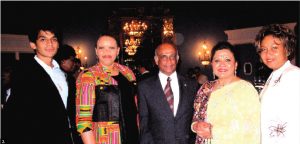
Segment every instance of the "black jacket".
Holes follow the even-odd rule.
[[[70,144],[72,143],[69,126],[68,115],[60,95],[55,85],[45,70],[32,58],[29,62],[21,63],[17,68],[13,75],[11,95],[4,110],[2,126],[3,126],[2,137],[8,144],[17,144],[21,143],[30,144]]]

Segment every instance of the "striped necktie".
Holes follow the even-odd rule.
[[[173,111],[174,105],[174,98],[170,83],[171,80],[169,76],[167,79],[167,83],[164,90],[165,95],[170,107],[170,108],[172,111],[173,113],[174,109]]]

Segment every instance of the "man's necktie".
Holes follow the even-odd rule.
[[[167,79],[167,83],[165,87],[164,92],[166,96],[167,100],[172,111],[173,113],[174,103],[174,98],[170,83],[171,80],[169,76]]]

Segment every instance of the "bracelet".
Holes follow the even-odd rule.
[[[194,122],[191,124],[191,128],[192,132],[196,133],[196,132],[193,128],[193,126],[198,122]]]

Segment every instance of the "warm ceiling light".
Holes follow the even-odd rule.
[[[210,50],[205,42],[206,41],[204,41],[200,48],[200,51],[198,53],[199,59],[201,63],[201,64],[205,66],[210,64],[210,59],[211,55]]]
[[[125,42],[125,47],[126,45],[125,53],[126,51],[128,55],[134,55],[137,51],[137,49],[140,45],[141,39],[137,38],[135,38],[132,36],[131,35],[130,39],[126,39]]]
[[[174,33],[173,28],[173,19],[171,18],[166,18],[164,19],[163,20],[163,36],[166,37],[173,37]]]
[[[126,22],[123,27],[124,32],[128,35],[131,36],[138,37],[142,37],[143,33],[147,30],[148,27],[146,23],[142,21],[138,20],[133,20],[130,22]]]

